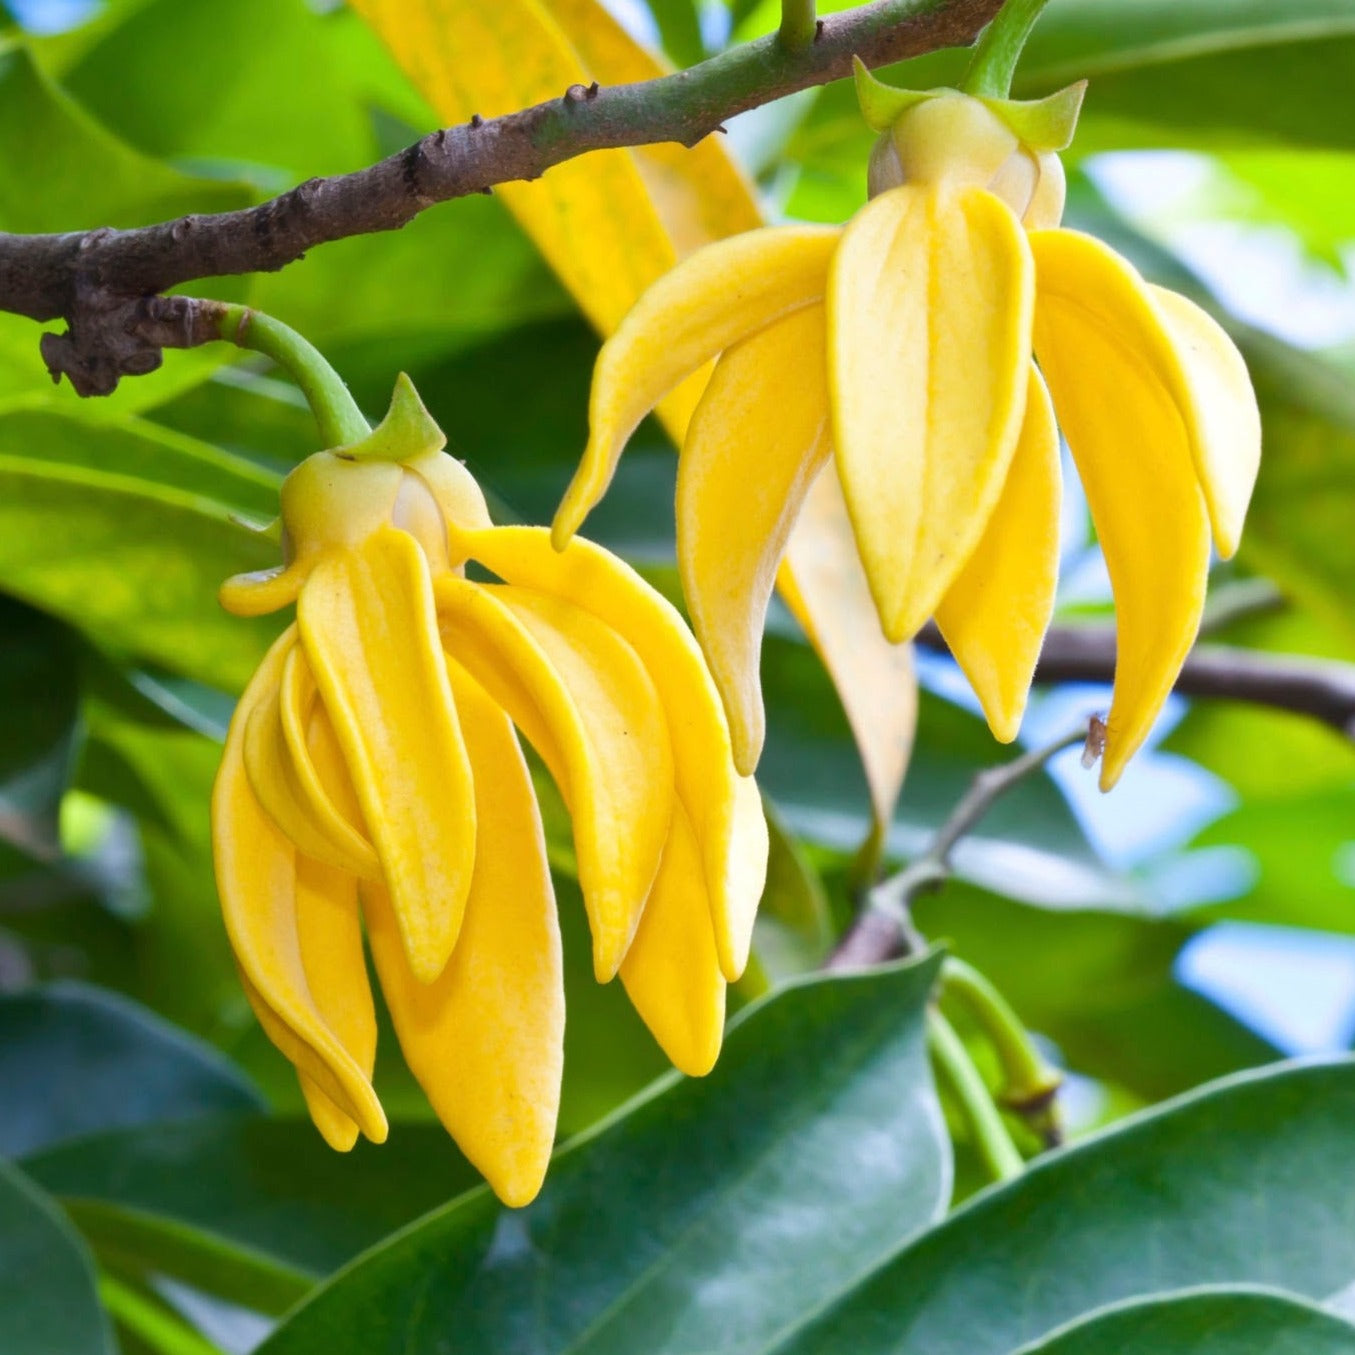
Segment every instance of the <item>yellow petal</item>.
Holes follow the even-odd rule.
[[[705,243],[762,225],[754,191],[719,135],[709,135],[692,147],[670,142],[632,148],[636,163],[679,257],[684,257]],[[635,42],[599,0],[552,0],[551,12],[593,76],[605,85],[637,83],[670,73],[671,67]]]
[[[878,196],[851,221],[835,256],[828,296],[830,381],[834,400],[834,434],[838,468],[865,569],[886,635],[895,642],[910,637],[930,615],[970,555],[998,498],[1020,430],[1029,367],[1033,270],[1025,236],[1007,205],[982,189],[952,190],[904,186]]]
[[[372,846],[344,822],[333,823],[331,811],[314,792],[315,772],[303,747],[301,760],[294,759],[284,734],[283,702],[280,688],[265,693],[249,717],[245,728],[243,756],[250,785],[262,809],[300,853],[336,867],[375,878],[379,870]],[[282,688],[287,687],[287,674],[305,661],[298,648],[293,648],[283,668]]]
[[[359,1133],[358,1125],[321,1090],[319,1086],[304,1073],[298,1073],[298,1080],[308,1112],[317,1129],[330,1147],[339,1152],[349,1152],[355,1144]]]
[[[298,933],[296,852],[261,809],[250,788],[243,761],[244,729],[263,695],[277,686],[287,653],[295,642],[295,628],[289,628],[270,650],[237,707],[226,742],[212,800],[213,854],[225,925],[248,992],[269,1035],[287,1057],[312,1080],[375,1141],[385,1140],[386,1122],[366,1074],[331,1031],[309,990]]]
[[[279,696],[281,729],[290,771],[290,782],[308,819],[334,854],[312,853],[317,859],[336,864],[364,878],[380,879],[380,865],[359,813],[351,820],[336,806],[312,755],[312,726],[322,718],[332,740],[332,731],[318,701],[314,680],[300,646],[287,657]]]
[[[457,940],[474,861],[475,809],[470,767],[444,665],[427,566],[414,538],[392,528],[382,528],[354,550],[331,552],[316,564],[298,601],[298,624],[307,659],[340,744],[391,895],[412,970],[425,983],[441,972]]]
[[[1197,472],[1204,492],[1218,549],[1225,560],[1236,552],[1259,466],[1261,450],[1261,424],[1257,401],[1243,357],[1224,330],[1196,304],[1169,289],[1148,285],[1148,292],[1156,303],[1184,372]]]
[[[522,588],[473,584],[450,576],[437,580],[438,607],[448,654],[474,677],[508,713],[549,763],[571,807],[581,886],[592,929],[595,973],[602,983],[614,977],[632,938],[660,861],[674,804],[672,745],[657,691],[633,649],[590,613]]]
[[[790,226],[751,231],[704,247],[661,278],[643,294],[599,353],[590,397],[590,439],[581,462],[556,514],[552,535],[558,548],[567,542],[608,487],[625,443],[643,417],[679,380],[734,343],[784,315],[822,298],[829,262],[841,233],[834,227]]]
[[[1054,606],[1058,571],[1061,516],[1061,478],[1059,440],[1050,397],[1033,366],[1021,437],[999,501],[973,554],[937,609],[935,618],[951,651],[978,696],[995,738],[1010,743],[1018,733],[1035,667]]]
[[[861,565],[835,465],[830,460],[809,489],[777,581],[783,597],[822,660],[836,688],[854,736],[869,789],[877,834],[885,832],[891,820],[911,754],[916,725],[918,700],[911,645],[886,640]]]
[[[364,953],[356,878],[350,873],[298,856],[296,876],[296,920],[299,950],[309,990],[318,1009],[332,1033],[370,1080],[374,1065],[377,1040],[377,1026]],[[358,1126],[316,1086],[321,1102],[306,1092],[307,1078],[302,1074],[303,1090],[313,1119],[329,1143],[343,1152],[352,1146]],[[352,1137],[343,1122],[351,1125]]]
[[[759,670],[763,626],[777,569],[805,495],[829,454],[824,307],[810,304],[726,349],[693,417],[679,463],[676,499],[678,556],[684,592],[695,630],[728,714],[736,767],[746,775],[754,771],[766,733]]]
[[[220,587],[218,595],[222,607],[231,614],[242,617],[252,617],[268,614],[294,602],[308,572],[308,565],[295,563],[289,566],[281,566],[230,576]]]
[[[713,1067],[720,1050],[724,1023],[726,984],[718,960],[701,858],[692,826],[684,808],[678,804],[659,871],[632,944],[619,973],[633,1005],[673,1064],[687,1074],[701,1077]]]
[[[420,983],[407,965],[389,896],[379,885],[363,885],[370,942],[386,998],[404,1055],[444,1126],[506,1204],[524,1206],[540,1189],[553,1143],[563,1063],[564,1002],[561,946],[542,830],[528,770],[506,715],[453,664],[448,665],[458,704],[463,713],[478,805],[478,837],[473,879],[460,941],[443,973],[431,984]]]
[[[465,536],[466,549],[493,572],[517,585],[559,598],[593,615],[630,645],[655,685],[671,732],[676,789],[692,821],[703,857],[722,969],[731,982],[739,977],[747,962],[753,923],[765,876],[767,849],[766,829],[753,780],[739,777],[734,768],[723,709],[702,654],[677,611],[624,562],[591,542],[575,538],[561,554],[552,550],[547,534],[539,528],[513,527]],[[738,808],[751,797],[755,815]]]
[[[1116,604],[1117,664],[1100,784],[1108,791],[1148,733],[1195,638],[1203,608],[1209,557],[1209,519],[1191,453],[1191,436],[1175,391],[1175,360],[1157,315],[1138,288],[1126,286],[1125,265],[1114,253],[1085,237],[1060,230],[1031,233],[1039,277],[1034,333],[1036,352],[1082,481],[1107,564]]]

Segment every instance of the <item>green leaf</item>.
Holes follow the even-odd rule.
[[[649,7],[658,26],[665,51],[680,66],[689,66],[702,60],[706,54],[695,0],[649,0]]]
[[[718,1067],[703,1081],[668,1076],[631,1107],[557,1156],[540,1197],[523,1211],[506,1211],[484,1190],[432,1216],[362,1259],[295,1314],[260,1350],[272,1355],[345,1346],[372,1355],[421,1352],[634,1351],[762,1351],[788,1318],[836,1291],[881,1251],[935,1219],[949,1194],[949,1153],[926,1067],[922,1015],[938,962],[930,958],[847,978],[821,979],[791,987],[750,1009],[732,1026]]]
[[[1355,1243],[1346,1191],[1332,1187],[1349,1173],[1349,1127],[1355,1111],[1355,1061],[1297,1064],[1228,1079],[1036,1163],[1017,1181],[979,1197],[939,1227],[896,1254],[772,1348],[780,1355],[904,1355],[1000,1355],[1090,1311],[1121,1300],[1205,1284],[1273,1286],[1320,1300],[1345,1287],[1355,1275]]]
[[[1246,1288],[1181,1293],[1151,1300],[1134,1300],[1079,1321],[1047,1340],[1023,1348],[1019,1355],[1344,1355],[1355,1350],[1355,1327],[1326,1311],[1287,1295]]]
[[[96,1134],[25,1157],[23,1168],[48,1191],[64,1199],[103,1203],[131,1214],[175,1223],[308,1278],[323,1277],[410,1221],[478,1184],[481,1178],[460,1155],[440,1125],[395,1123],[387,1145],[359,1143],[349,1155],[327,1151],[310,1121],[282,1120],[239,1114],[217,1114]]]
[[[0,1153],[15,1155],[92,1131],[209,1111],[255,1109],[261,1099],[241,1073],[217,1053],[124,998],[76,983],[60,983],[0,997],[0,1086],[5,1087],[5,1109],[0,1121]]]
[[[91,632],[103,645],[162,663],[167,668],[224,689],[244,686],[278,621],[229,618],[216,603],[216,588],[228,574],[276,564],[278,547],[233,520],[232,512],[270,516],[276,502],[268,473],[148,423],[129,420],[114,428],[90,418],[49,411],[29,411],[0,418],[0,574],[7,590]]]
[[[11,1355],[115,1355],[115,1343],[95,1291],[94,1270],[86,1249],[55,1205],[17,1169],[0,1159],[0,1349]]]
[[[0,629],[5,659],[0,668],[0,837],[33,854],[50,859],[59,852],[58,811],[72,772],[78,744],[79,692],[77,670],[78,643],[70,630],[50,617],[12,599],[0,595]]]

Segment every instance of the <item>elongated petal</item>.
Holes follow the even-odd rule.
[[[1243,357],[1224,330],[1194,302],[1168,289],[1147,285],[1162,317],[1183,368],[1192,411],[1193,448],[1217,546],[1224,559],[1235,554],[1259,468],[1261,449],[1261,424],[1257,401]]]
[[[880,195],[851,221],[835,256],[828,295],[829,359],[837,466],[865,568],[887,638],[907,639],[926,621],[965,563],[996,504],[1018,438],[1026,393],[1034,276],[1024,232],[1006,204],[985,191],[904,186]]]
[[[444,972],[431,984],[420,983],[407,965],[389,899],[382,887],[363,885],[370,941],[383,989],[405,1057],[443,1124],[504,1202],[515,1207],[528,1203],[540,1188],[553,1143],[563,1064],[564,999],[561,945],[543,834],[529,774],[507,716],[453,663],[448,666],[464,722],[478,800],[478,843],[462,938]]]
[[[425,559],[412,537],[393,529],[380,529],[355,550],[331,553],[317,563],[298,601],[298,624],[309,664],[343,751],[398,918],[412,970],[427,983],[441,971],[456,943],[474,862],[475,808],[470,767],[446,673]]]
[[[339,868],[376,879],[379,869],[372,846],[345,823],[332,823],[320,796],[313,794],[314,771],[304,750],[300,764],[293,757],[285,737],[280,689],[266,693],[246,723],[243,758],[252,789],[262,809],[300,853]],[[286,686],[287,670],[305,662],[295,647],[284,666],[282,686]]]
[[[312,997],[306,975],[297,926],[297,870],[295,849],[261,810],[250,788],[243,760],[244,729],[263,696],[277,686],[287,653],[295,642],[295,631],[290,627],[268,653],[240,702],[228,734],[212,800],[213,854],[225,925],[248,991],[268,1034],[291,1061],[312,1080],[375,1141],[385,1140],[387,1123],[366,1074],[333,1033]]]
[[[791,311],[822,298],[829,261],[841,233],[834,227],[788,226],[751,231],[710,244],[694,253],[646,290],[599,353],[590,400],[590,439],[579,467],[556,514],[552,535],[557,547],[563,547],[607,488],[625,443],[646,413],[682,378],[736,342]]]
[[[360,1131],[357,1124],[304,1073],[298,1073],[298,1082],[311,1120],[330,1147],[339,1152],[349,1152],[355,1144]]]
[[[592,543],[576,538],[561,554],[552,550],[547,534],[539,528],[498,528],[464,538],[472,556],[512,583],[554,596],[594,616],[632,647],[656,687],[670,729],[677,792],[692,821],[704,862],[722,969],[731,982],[739,977],[747,962],[754,917],[765,877],[767,848],[765,823],[758,808],[755,822],[737,808],[743,799],[758,800],[751,778],[740,778],[734,768],[723,708],[700,650],[677,611],[624,562]]]
[[[315,854],[317,859],[337,864],[364,878],[380,879],[380,865],[359,813],[350,820],[336,805],[315,762],[312,750],[312,727],[320,717],[333,734],[317,698],[316,687],[303,651],[298,646],[288,657],[279,694],[280,722],[290,772],[289,781],[313,828],[320,833],[333,855]]]
[[[978,696],[993,733],[1000,742],[1011,742],[1018,732],[1043,640],[1053,611],[1057,581],[1061,516],[1061,480],[1059,439],[1049,394],[1033,366],[1021,437],[999,501],[976,548],[937,609],[935,618],[954,656]]]
[[[694,415],[680,458],[676,498],[678,556],[683,586],[695,630],[728,714],[736,767],[746,775],[754,771],[766,733],[759,672],[763,625],[780,560],[808,488],[829,454],[825,317],[822,305],[805,306],[725,351]]]
[[[376,1019],[365,959],[356,879],[352,874],[299,856],[297,860],[297,934],[303,969],[316,1006],[340,1044],[370,1079],[374,1067],[377,1039]],[[358,1127],[350,1121],[351,1133],[321,1105],[319,1115],[309,1094],[306,1099],[314,1120],[331,1145],[342,1151],[351,1147]],[[327,1096],[323,1098],[336,1111],[342,1112]]]
[[[1191,453],[1191,436],[1174,388],[1174,363],[1165,361],[1156,315],[1123,286],[1122,265],[1110,251],[1067,247],[1064,230],[1031,234],[1040,280],[1033,339],[1038,358],[1081,478],[1108,567],[1116,604],[1117,664],[1100,784],[1108,791],[1151,728],[1195,638],[1203,608],[1209,557],[1209,519]]]
[[[450,576],[437,580],[438,605],[448,654],[474,677],[507,712],[547,760],[570,805],[582,889],[593,935],[595,973],[603,983],[615,975],[632,938],[660,861],[674,802],[672,748],[658,693],[633,649],[592,614],[523,588],[471,584]]]
[[[662,863],[633,942],[621,966],[620,975],[633,1005],[673,1064],[688,1075],[701,1076],[710,1071],[718,1057],[723,1033],[726,987],[717,956],[703,866],[693,828],[681,804],[676,809]]]
[[[917,719],[918,697],[910,643],[891,643],[883,633],[858,554],[835,465],[830,460],[810,487],[791,537],[777,582],[783,597],[813,645],[833,681],[853,733],[869,789],[877,834],[883,834],[891,821],[911,755]]]

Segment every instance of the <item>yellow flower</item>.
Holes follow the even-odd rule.
[[[386,1137],[387,1124],[371,1083],[377,1029],[364,959],[363,927],[405,1057],[448,1130],[505,1201],[521,1205],[537,1193],[551,1149],[560,1090],[564,1009],[559,931],[538,807],[514,726],[535,746],[569,804],[598,980],[619,974],[635,1006],[673,1062],[692,1075],[709,1071],[720,1049],[726,984],[743,971],[766,865],[767,835],[754,782],[735,773],[723,710],[699,650],[677,613],[620,560],[582,540],[557,555],[544,529],[491,526],[482,495],[402,379],[390,416],[363,445],[312,456],[282,486],[285,568],[228,580],[221,597],[229,611],[252,616],[296,602],[296,620],[271,648],[241,700],[231,726],[213,799],[214,854],[224,917],[248,996],[267,1034],[295,1065],[315,1124],[336,1149]],[[463,565],[473,558],[501,582],[470,582]]]
[[[1212,537],[1224,557],[1235,551],[1260,457],[1260,419],[1242,358],[1219,326],[1190,300],[1148,283],[1108,246],[1084,234],[1060,228],[1065,184],[1058,156],[1019,141],[1020,105],[1005,121],[990,102],[947,91],[919,97],[890,91],[907,105],[871,160],[872,201],[843,228],[798,225],[752,231],[705,247],[652,286],[600,352],[593,383],[590,444],[554,522],[554,541],[563,547],[606,489],[623,446],[642,416],[689,372],[720,358],[682,449],[677,490],[678,556],[693,623],[727,706],[740,770],[755,767],[764,734],[757,656],[776,564],[809,486],[829,456],[834,457],[884,635],[898,643],[934,616],[1000,740],[1015,738],[1054,599],[1060,525],[1059,427],[1077,464],[1112,580],[1117,612],[1118,659],[1100,784],[1109,790],[1148,732],[1198,631]],[[1075,117],[1078,89],[1062,99]]]

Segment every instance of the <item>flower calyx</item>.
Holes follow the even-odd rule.
[[[1056,154],[1071,142],[1086,85],[1084,80],[1042,100],[1027,101],[981,97],[948,88],[920,91],[897,89],[875,78],[858,59],[854,67],[859,104],[867,124],[882,134],[870,157],[869,186],[871,198],[908,182],[984,187],[1004,200],[1029,229],[1057,226],[1063,209],[1064,175]]]
[[[392,526],[413,536],[435,569],[457,569],[465,562],[450,544],[455,532],[489,526],[490,519],[481,490],[461,463],[442,451],[446,438],[424,406],[408,377],[399,375],[387,416],[366,438],[309,456],[285,478],[281,491],[281,541],[284,564],[272,569],[234,576],[224,583],[219,596],[223,606],[236,615],[263,615],[291,603],[316,564],[332,550],[353,550],[383,527]]]

